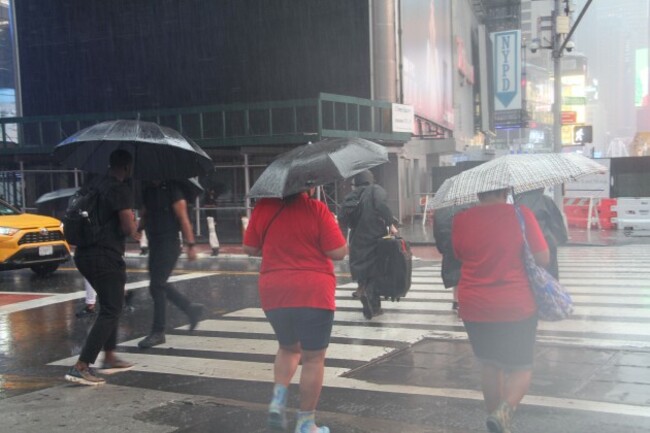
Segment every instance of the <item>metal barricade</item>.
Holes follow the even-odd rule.
[[[613,220],[617,224],[618,228],[624,230],[628,234],[639,230],[643,231],[650,230],[650,198],[618,198],[617,204],[611,208],[618,214]]]

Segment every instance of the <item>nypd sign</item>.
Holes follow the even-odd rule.
[[[494,75],[495,111],[521,109],[521,50],[521,33],[518,29],[509,31],[497,32],[491,34],[493,46]]]

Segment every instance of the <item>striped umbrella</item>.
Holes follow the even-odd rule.
[[[559,184],[592,174],[603,174],[607,172],[606,167],[586,157],[576,154],[526,154],[508,155],[500,157],[463,172],[446,180],[437,191],[430,206],[437,208],[476,202],[478,193],[507,188],[513,188],[515,195],[527,191]]]

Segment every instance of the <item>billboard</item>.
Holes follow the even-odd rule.
[[[333,0],[265,1],[166,0],[162,2],[127,1],[15,2],[17,38],[21,44],[20,62],[24,65],[21,84],[23,114],[29,116],[124,111],[313,98],[321,92],[364,98],[371,98],[371,53],[368,1]],[[74,23],[74,37],[64,30],[66,23]]]
[[[401,15],[403,80],[404,104],[412,105],[416,115],[434,122],[449,129],[453,129],[452,71],[454,66],[452,57],[451,0],[410,0],[401,2]]]
[[[512,110],[518,110],[522,109],[521,84],[521,34],[520,30],[510,30],[508,31],[496,32],[491,34],[493,47],[494,86],[495,100],[495,111]]]

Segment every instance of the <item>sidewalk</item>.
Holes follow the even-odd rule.
[[[639,231],[628,235],[622,230],[609,230],[574,228],[569,228],[569,240],[566,246],[602,246],[636,244],[650,244],[650,231]],[[431,223],[422,226],[421,221],[416,221],[412,224],[405,224],[400,227],[400,235],[409,242],[413,253],[416,258],[424,260],[442,260],[435,246],[435,240]],[[240,257],[245,256],[241,244],[221,244],[217,256],[212,256],[212,250],[208,243],[207,239],[203,237],[198,239],[197,247],[200,258],[217,258]],[[128,242],[127,247],[127,255],[132,257],[139,256],[140,247],[134,242]]]

